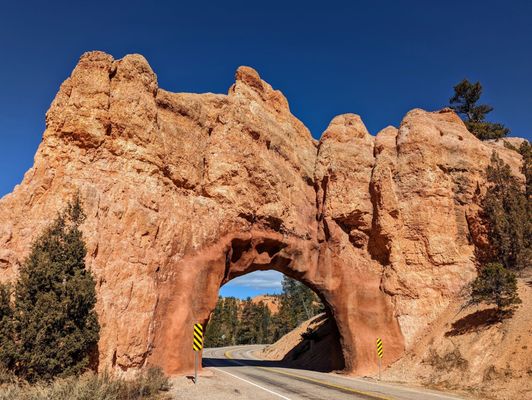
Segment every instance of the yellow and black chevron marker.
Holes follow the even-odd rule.
[[[379,338],[377,338],[377,354],[379,358],[382,358],[383,356],[383,344],[381,339]]]
[[[193,342],[193,349],[194,351],[198,351],[202,350],[203,346],[203,329],[202,324],[198,323],[196,323],[195,325],[194,323]]]

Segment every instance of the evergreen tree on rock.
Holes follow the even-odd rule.
[[[454,95],[450,100],[451,108],[456,112],[466,118],[464,122],[469,131],[481,140],[495,139],[507,136],[510,130],[499,123],[494,123],[485,121],[486,115],[494,110],[492,106],[485,104],[476,104],[480,99],[482,92],[482,87],[480,82],[472,83],[465,79],[454,87]]]
[[[489,186],[482,203],[483,211],[488,223],[488,236],[490,244],[489,254],[485,257],[488,261],[500,262],[506,268],[512,270],[522,270],[532,265],[532,211],[531,200],[516,177],[512,175],[510,167],[502,161],[494,151],[491,162],[487,169],[487,178]]]

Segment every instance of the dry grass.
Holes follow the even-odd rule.
[[[161,400],[171,398],[165,393],[171,388],[168,379],[160,369],[149,369],[134,380],[128,381],[112,378],[107,374],[96,375],[91,372],[77,378],[58,379],[49,383],[39,383],[31,385],[25,382],[21,382],[5,371],[0,370],[0,400],[119,400],[156,399]]]
[[[462,355],[460,351],[456,348],[452,351],[448,352],[441,357],[436,351],[432,350],[429,353],[428,357],[423,361],[430,365],[434,368],[439,371],[446,371],[448,372],[453,370],[466,371],[468,368],[469,363]]]

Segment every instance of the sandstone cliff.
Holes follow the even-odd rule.
[[[228,95],[171,93],[159,88],[155,75],[142,55],[129,55],[117,61],[103,52],[84,53],[71,76],[62,85],[47,114],[46,129],[33,166],[13,192],[0,200],[0,280],[14,279],[34,237],[78,189],[81,193],[88,217],[83,227],[88,249],[87,263],[97,278],[98,311],[102,328],[99,349],[100,367],[127,372],[151,363],[160,365],[169,373],[187,372],[193,365],[191,329],[193,322],[206,322],[216,303],[218,287],[232,278],[256,270],[275,269],[307,284],[319,294],[337,324],[346,370],[360,374],[376,370],[374,339],[381,336],[386,344],[385,365],[400,357],[431,322],[436,320],[475,274],[474,244],[485,240],[478,219],[478,203],[484,187],[484,171],[495,149],[518,175],[521,161],[519,154],[496,144],[482,143],[469,133],[459,118],[450,110],[431,112],[416,109],[408,113],[398,129],[389,127],[372,137],[358,115],[348,114],[335,117],[317,144],[305,126],[291,114],[286,98],[249,67],[240,67]]]

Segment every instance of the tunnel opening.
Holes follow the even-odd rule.
[[[278,238],[265,237],[252,239],[233,238],[227,251],[224,275],[220,285],[217,300],[206,321],[205,338],[205,348],[228,348],[232,346],[249,346],[254,362],[264,366],[273,365],[306,369],[326,372],[344,370],[345,364],[341,342],[341,338],[333,312],[324,295],[306,279],[304,271],[293,264],[298,252]],[[249,363],[250,359],[237,361]],[[210,360],[206,359],[204,363],[208,365]]]
[[[198,323],[203,325],[205,345],[201,353],[203,361],[200,366],[209,367],[209,358],[224,354],[219,346],[255,345],[270,346],[287,335],[292,335],[286,341],[282,351],[272,350],[268,356],[255,361],[265,366],[280,362],[282,366],[321,371],[352,372],[355,347],[351,333],[348,316],[350,305],[337,295],[343,282],[330,273],[328,259],[321,259],[315,243],[310,240],[295,238],[276,232],[254,229],[227,235],[212,245],[179,261],[179,266],[163,267],[159,273],[157,282],[161,294],[156,307],[153,340],[148,357],[150,365],[160,366],[168,374],[188,373],[194,368],[197,353],[190,344],[193,328]],[[249,320],[243,310],[246,304],[250,314],[257,313],[257,307],[250,307],[247,297],[251,300],[258,295],[275,295],[280,308],[283,278],[313,294],[313,300],[299,307],[301,317],[291,324],[272,321],[280,318],[271,310],[265,316],[264,305],[258,307],[268,326],[259,334],[244,323]],[[239,278],[253,278],[255,273],[278,273],[277,292],[266,289],[259,293],[241,294],[226,294],[224,289],[238,282]],[[292,312],[294,307],[289,305],[284,308]],[[185,290],[176,290],[179,284]],[[214,322],[218,318],[218,329]],[[315,312],[304,307],[317,309]],[[234,324],[226,323],[232,319]]]

